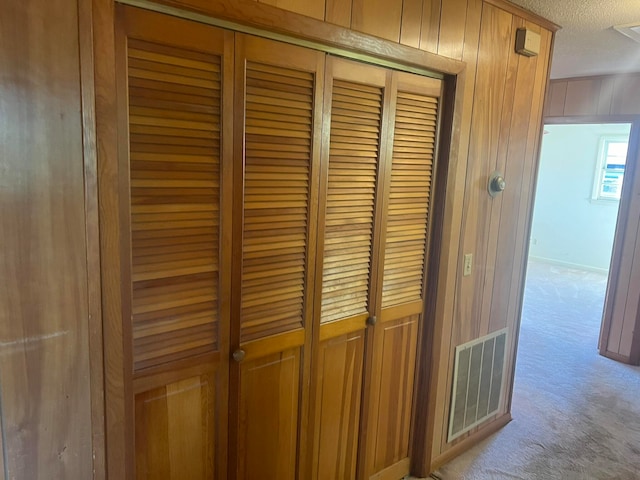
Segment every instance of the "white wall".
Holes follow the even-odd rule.
[[[543,139],[529,253],[530,257],[594,269],[608,270],[616,224],[619,202],[591,200],[600,140],[601,135],[629,135],[629,124],[595,125],[546,125]]]

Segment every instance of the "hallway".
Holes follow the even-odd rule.
[[[603,274],[532,262],[529,266],[517,360],[516,377],[512,411],[513,421],[496,434],[439,470],[431,477],[444,480],[534,479],[591,480],[632,480],[640,477],[640,367],[632,367],[598,356],[597,344],[607,277]]]

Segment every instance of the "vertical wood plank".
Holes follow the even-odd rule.
[[[76,2],[28,0],[4,3],[0,20],[0,62],[3,66],[3,81],[0,87],[0,141],[2,145],[0,191],[0,242],[4,251],[0,261],[0,276],[4,283],[0,291],[0,364],[2,419],[7,462],[4,466],[8,478],[32,479],[55,478],[91,478],[93,474],[87,283],[88,279],[85,211],[82,108],[79,62],[78,6]]]
[[[548,97],[549,99],[549,104],[546,116],[564,116],[565,103],[568,83],[567,81],[559,81],[557,82],[552,82],[549,87]]]
[[[640,90],[640,75],[621,75],[615,78],[615,86],[613,99],[611,113],[620,115],[629,114],[636,114],[640,113],[640,95],[637,94]]]
[[[325,21],[337,25],[347,28],[350,28],[351,24],[352,0],[326,0]]]
[[[411,47],[420,48],[423,8],[423,0],[404,0],[403,5],[401,25],[400,43]]]
[[[615,88],[615,80],[610,77],[602,77],[601,79],[600,90],[598,99],[597,114],[600,115],[607,115],[611,114],[612,104]]]
[[[601,83],[599,78],[593,79],[577,80],[568,82],[564,107],[564,116],[581,116],[596,115],[598,110],[598,102],[600,91],[600,85]]]
[[[438,46],[438,54],[456,59],[461,60],[465,42],[465,30],[468,2],[467,0],[447,0],[442,1],[439,39]]]
[[[351,28],[357,31],[369,34],[395,42],[400,42],[400,31],[402,16],[402,0],[353,0]]]
[[[325,0],[258,0],[259,2],[277,7],[289,11],[315,18],[321,20],[325,20]]]
[[[420,49],[434,53],[438,53],[438,42],[440,31],[440,24],[442,0],[423,0],[422,19],[420,42]]]

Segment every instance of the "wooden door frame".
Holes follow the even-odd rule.
[[[166,0],[161,3],[152,3],[142,0],[126,0],[128,4],[167,13],[233,30],[284,41],[395,69],[443,78],[445,91],[439,140],[438,163],[432,221],[434,226],[428,268],[433,272],[434,284],[425,301],[424,328],[420,335],[416,384],[424,399],[414,411],[414,436],[412,472],[425,472],[430,462],[431,421],[428,414],[433,395],[429,388],[438,356],[433,347],[442,332],[439,321],[451,300],[456,278],[445,272],[446,263],[441,262],[442,246],[451,243],[446,255],[457,259],[457,242],[450,243],[456,229],[448,227],[451,211],[465,193],[446,186],[454,183],[459,163],[465,161],[459,147],[467,70],[465,63],[365,34],[256,2],[194,0],[196,7]],[[96,320],[95,340],[104,348],[92,348],[92,381],[101,382],[104,373],[104,404],[97,394],[96,399],[104,409],[104,453],[101,441],[95,442],[96,466],[101,467],[100,455],[105,454],[105,469],[97,468],[93,478],[134,479],[133,393],[130,367],[130,347],[123,344],[124,323],[122,315],[128,286],[122,285],[123,251],[121,237],[119,177],[118,154],[118,101],[116,93],[115,4],[112,0],[92,0],[89,12],[83,12],[82,20],[92,23],[93,57],[84,52],[82,69],[88,70],[86,78],[89,83],[93,72],[95,83],[95,113],[91,101],[83,102],[87,140],[91,143],[95,140],[96,173],[87,165],[87,186],[94,189],[86,194],[90,200],[97,186],[97,209],[88,204],[87,216],[90,226],[98,219],[100,268],[91,272],[92,290],[101,295],[101,311],[95,304],[92,309],[102,317]],[[95,431],[100,441],[102,415],[94,415]],[[88,87],[87,95],[94,93]]]
[[[640,341],[632,346],[631,354],[628,358],[608,351],[607,347],[611,328],[615,297],[618,287],[619,273],[623,258],[623,242],[628,226],[634,184],[634,180],[638,173],[638,161],[631,164],[625,175],[621,197],[618,211],[606,291],[605,301],[598,347],[600,355],[625,363],[636,364],[640,361]],[[628,160],[635,153],[636,160],[640,151],[640,115],[593,115],[591,116],[548,116],[543,119],[543,125],[578,125],[601,124],[614,124],[627,123],[631,125],[629,140],[630,146]],[[636,332],[640,326],[640,317],[636,321]],[[537,187],[537,172],[536,174],[536,189]]]

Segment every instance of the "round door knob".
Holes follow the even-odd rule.
[[[499,193],[503,192],[506,187],[506,182],[504,178],[500,172],[494,172],[491,176],[489,180],[488,190],[491,197],[495,197]]]
[[[375,316],[370,316],[367,320],[367,325],[372,326],[374,326],[377,322],[377,317]]]
[[[232,355],[234,361],[239,362],[243,361],[246,355],[246,352],[244,351],[245,350],[239,349],[235,351],[234,351]]]

